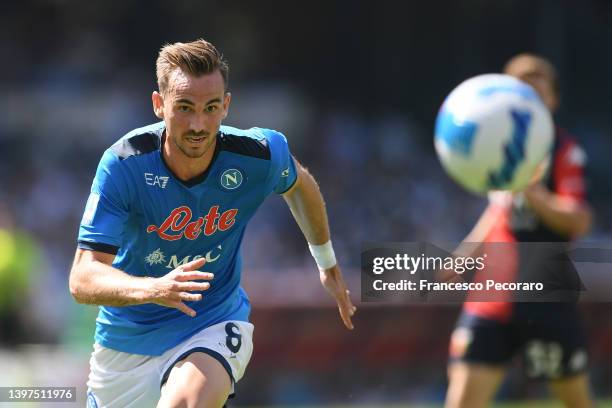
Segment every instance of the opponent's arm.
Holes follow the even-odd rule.
[[[588,205],[580,201],[573,198],[561,196],[550,191],[541,184],[535,184],[525,189],[524,194],[525,198],[529,206],[540,219],[550,228],[563,235],[575,238],[586,234],[590,229],[592,222],[592,212]]]
[[[313,246],[323,245],[330,241],[330,234],[324,201],[314,177],[295,159],[297,174],[297,181],[283,196],[289,207],[293,216],[309,244]],[[342,320],[348,329],[354,329],[351,319],[356,309],[352,303],[339,266],[336,264],[325,269],[319,268],[321,282],[326,289],[334,298],[337,302]]]
[[[523,191],[524,197],[529,207],[539,218],[547,226],[558,233],[570,238],[576,238],[586,234],[590,230],[593,219],[593,214],[585,199],[586,192],[585,171],[586,156],[583,150],[575,143],[568,141],[559,148],[553,169],[554,175],[554,192],[539,182],[533,183]]]
[[[500,216],[499,209],[496,208],[494,204],[489,204],[482,214],[473,228],[454,252],[454,256],[473,257],[477,256],[482,249],[482,245],[486,238],[491,232],[496,222],[498,222]]]
[[[453,255],[457,257],[467,257],[474,258],[480,256],[484,245],[483,243],[492,230],[500,215],[499,210],[494,204],[489,204],[483,212],[470,232],[453,252]],[[437,281],[444,282],[461,281],[464,279],[452,269],[441,269],[436,275]]]
[[[162,277],[156,278],[135,277],[111,266],[116,255],[78,248],[76,253],[69,280],[70,291],[75,300],[80,303],[110,306],[124,306],[148,303],[155,303],[163,306],[175,308],[191,316],[195,316],[195,311],[182,302],[187,301],[200,301],[203,295],[190,293],[190,291],[203,291],[210,287],[209,282],[194,282],[193,280],[209,280],[213,278],[212,274],[196,270],[204,265],[205,259],[198,259],[181,266]]]

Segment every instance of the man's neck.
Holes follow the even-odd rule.
[[[176,177],[177,177],[182,181],[187,181],[203,174],[210,167],[216,147],[216,135],[214,142],[206,152],[201,157],[195,158],[191,158],[187,156],[176,146],[169,146],[172,142],[168,140],[165,131],[162,140],[163,145],[162,152],[165,163]]]

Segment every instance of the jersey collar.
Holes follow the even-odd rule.
[[[220,150],[221,138],[221,134],[220,130],[216,135],[215,149],[210,163],[206,170],[201,174],[194,177],[188,180],[182,180],[171,170],[166,161],[163,154],[163,148],[166,137],[166,132],[164,128],[160,136],[160,145],[159,152],[161,160],[164,165],[169,173],[180,183],[186,187],[190,188],[202,183],[206,180],[209,173],[215,163]]]

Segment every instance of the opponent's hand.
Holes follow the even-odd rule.
[[[212,280],[215,276],[211,273],[198,271],[205,263],[205,258],[200,258],[180,266],[170,272],[163,277],[151,279],[149,290],[149,302],[177,309],[192,317],[196,316],[196,312],[185,304],[184,301],[198,301],[202,299],[202,294],[188,293],[194,291],[203,291],[210,288],[210,283],[206,282],[196,282],[196,280]]]
[[[530,185],[532,185],[537,184],[541,182],[548,171],[550,166],[550,158],[545,158],[536,168],[532,177],[530,181]]]
[[[345,284],[342,274],[338,265],[335,266],[324,270],[320,269],[320,275],[321,283],[329,293],[333,296],[337,303],[342,321],[346,327],[350,330],[354,329],[351,319],[357,309],[352,303],[349,296],[350,293]]]

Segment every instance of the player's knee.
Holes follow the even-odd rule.
[[[573,376],[556,380],[550,381],[550,385],[553,392],[564,404],[567,408],[592,408],[594,405],[589,386],[588,375],[584,374]]]
[[[488,407],[503,376],[504,369],[496,367],[475,366],[471,364],[461,363],[451,363],[448,369],[449,379],[448,393],[446,397],[445,408],[483,408]]]
[[[486,408],[490,401],[478,394],[473,392],[468,387],[462,386],[453,388],[449,388],[449,392],[446,399],[445,408]]]
[[[462,368],[450,366],[448,370],[449,384],[445,404],[445,408],[459,408],[468,407],[469,400],[469,396],[466,378],[467,378]]]
[[[473,397],[471,397],[465,384],[453,384],[451,380],[446,398],[445,404],[445,408],[472,408],[475,401],[472,401]]]
[[[229,392],[224,387],[209,383],[206,387],[190,386],[186,385],[182,387],[176,387],[172,389],[165,389],[162,393],[162,397],[159,402],[157,408],[222,408],[226,402]]]
[[[464,388],[461,392],[449,393],[446,400],[445,408],[479,408],[488,406],[481,399],[474,395],[470,395]]]
[[[210,390],[202,390],[199,392],[190,392],[186,390],[180,392],[164,396],[156,408],[222,408],[227,400],[227,394],[225,394],[221,391],[213,392]]]

